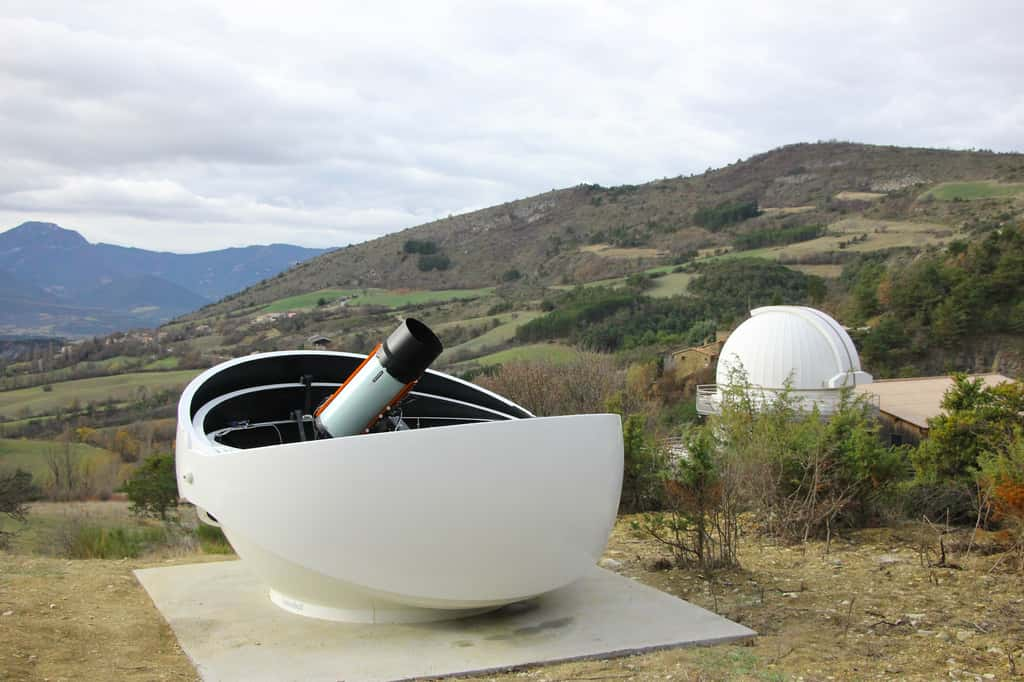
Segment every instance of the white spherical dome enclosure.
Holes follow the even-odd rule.
[[[751,310],[751,316],[732,332],[721,350],[716,371],[716,384],[698,387],[698,411],[702,414],[720,413],[724,392],[739,383],[758,399],[767,400],[788,388],[792,397],[805,409],[816,407],[823,414],[831,414],[839,404],[842,389],[873,382],[872,376],[862,371],[858,354],[851,338],[837,321],[820,310],[799,306],[768,306]]]
[[[600,558],[617,513],[623,470],[621,427],[619,415],[595,414],[539,418],[513,402],[456,377],[429,370],[403,393],[397,412],[386,412],[395,429],[330,438],[317,433],[310,407],[341,391],[340,386],[370,361],[370,356],[328,351],[282,351],[247,356],[223,363],[199,375],[184,391],[178,407],[176,466],[180,494],[198,507],[200,518],[220,526],[241,559],[262,579],[276,605],[298,614],[334,620],[366,622],[422,622],[473,614],[549,592],[575,581]]]

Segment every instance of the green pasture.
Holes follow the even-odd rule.
[[[578,284],[560,285],[554,285],[551,288],[561,291],[568,291],[573,289],[577,286],[582,286],[587,288],[600,286],[612,288],[616,288],[625,285],[628,276],[620,276],[618,277],[606,278],[598,280],[594,280]],[[636,272],[643,274],[652,275],[660,273],[680,274],[671,272],[679,265],[664,265],[644,269]],[[661,294],[665,296],[673,295],[675,294]]]
[[[581,352],[570,346],[551,343],[536,343],[513,348],[486,355],[475,359],[470,362],[482,366],[489,366],[517,361],[538,360],[544,360],[557,364],[567,364],[581,357]]]
[[[393,308],[399,308],[411,305],[419,305],[429,303],[437,303],[483,297],[493,294],[494,287],[475,289],[429,290],[406,292],[370,289],[349,301],[348,305],[378,305]]]
[[[682,272],[675,273],[669,272],[669,274],[653,279],[653,286],[645,292],[648,295],[657,298],[663,298],[686,294],[688,285],[696,276],[695,274]]]
[[[105,360],[80,362],[71,367],[49,370],[42,375],[33,372],[31,363],[27,362],[15,363],[8,367],[8,372],[12,378],[8,381],[17,381],[20,374],[35,374],[36,377],[44,375],[49,382],[59,382],[71,380],[75,372],[81,373],[88,372],[111,374],[136,370],[143,370],[150,367],[155,370],[177,367],[177,359],[174,359],[174,366],[169,366],[167,362],[160,360],[149,362],[144,358],[140,357],[116,356]]]
[[[0,439],[0,471],[12,471],[20,468],[32,474],[37,485],[42,485],[49,475],[47,467],[47,459],[50,454],[62,454],[65,447],[70,448],[71,456],[77,460],[80,470],[91,468],[97,470],[117,460],[117,455],[107,450],[82,443],[73,443],[67,444],[53,441],[18,439]]]
[[[378,289],[373,288],[357,290],[325,289],[305,294],[279,299],[261,309],[262,313],[281,312],[315,308],[321,299],[331,303],[343,298],[347,298],[347,305],[357,306],[364,305],[377,305],[392,308],[399,308],[407,306],[477,298],[490,295],[495,291],[493,287],[476,289],[428,290],[407,291]]]
[[[279,299],[262,308],[261,312],[265,313],[290,311],[316,307],[320,299],[324,299],[329,303],[335,301],[340,298],[352,296],[359,292],[355,290],[324,289],[317,291]]]
[[[182,387],[198,374],[199,370],[179,370],[163,372],[140,372],[52,383],[48,391],[41,386],[0,392],[0,416],[13,419],[26,409],[33,415],[52,413],[57,407],[66,407],[76,400],[83,406],[90,402],[101,402],[113,398],[116,402],[134,399],[140,386],[152,391]]]
[[[928,191],[922,196],[944,201],[981,199],[988,198],[1010,196],[1024,194],[1024,183],[1002,183],[994,181],[976,181],[974,182],[950,182],[940,184]]]
[[[502,315],[503,323],[474,338],[445,350],[449,356],[462,351],[476,352],[505,343],[513,339],[518,327],[542,315],[541,311],[521,311],[517,313],[510,313]],[[482,318],[486,320],[492,318]]]
[[[175,356],[169,356],[152,362],[148,363],[142,367],[143,370],[148,371],[164,371],[177,369],[180,359]]]

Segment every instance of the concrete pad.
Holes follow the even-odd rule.
[[[684,601],[597,567],[573,584],[549,594],[490,613],[461,620],[415,625],[376,625],[339,623],[312,619],[285,612],[270,601],[266,589],[240,560],[138,570],[134,572],[174,631],[181,645],[205,680],[343,680],[351,682],[479,673],[524,665],[625,655],[663,648],[724,643],[756,636],[751,630]]]

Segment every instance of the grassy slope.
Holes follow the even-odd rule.
[[[330,303],[342,298],[348,298],[347,304],[355,306],[362,305],[379,305],[392,308],[398,308],[406,306],[482,297],[493,293],[493,287],[473,289],[463,289],[404,291],[376,289],[355,290],[325,289],[305,294],[278,299],[261,309],[263,313],[294,311],[315,308],[321,299]]]
[[[733,251],[717,256],[708,256],[706,260],[741,257],[748,258],[761,258],[786,261],[795,261],[823,254],[845,250],[851,252],[869,252],[901,247],[919,248],[925,246],[947,243],[957,236],[953,228],[939,223],[883,220],[875,220],[859,217],[842,219],[829,226],[829,234],[818,238],[788,245],[767,247],[743,251]],[[864,240],[840,248],[840,243],[865,236]]]
[[[61,382],[52,384],[52,390],[46,391],[39,387],[0,392],[0,416],[12,418],[25,407],[33,414],[50,414],[55,408],[68,405],[75,398],[83,405],[91,401],[104,401],[110,398],[119,401],[132,399],[140,387],[146,387],[149,391],[182,387],[200,372],[196,370],[181,370],[169,372],[141,372]]]
[[[552,343],[537,343],[504,350],[477,358],[471,362],[483,366],[490,366],[514,361],[531,360],[545,360],[557,364],[571,362],[581,356],[581,352],[570,346]]]
[[[46,458],[48,454],[61,452],[64,444],[51,441],[18,439],[0,439],[0,470],[12,470],[20,468],[31,473],[37,483],[46,478],[47,472]],[[109,451],[86,444],[78,443],[70,443],[71,455],[80,462],[80,466],[101,466],[117,459],[117,456]]]
[[[261,312],[266,313],[298,310],[317,307],[318,300],[322,299],[331,302],[343,297],[355,295],[357,292],[353,290],[323,289],[304,294],[283,298],[273,302],[263,308]]]
[[[473,298],[483,297],[493,294],[494,287],[485,287],[474,289],[426,290],[418,291],[399,291],[371,290],[367,293],[356,297],[351,301],[351,305],[379,305],[394,308],[431,303],[436,303]]]
[[[497,327],[493,328],[470,340],[450,348],[446,351],[451,354],[463,351],[475,352],[507,342],[514,338],[516,330],[520,326],[542,315],[541,311],[523,311],[518,313],[508,314],[504,317],[503,323]]]
[[[646,293],[654,298],[669,297],[685,294],[689,283],[693,280],[696,275],[689,273],[682,272],[678,273],[670,273],[653,280],[654,284]]]
[[[924,194],[938,200],[951,201],[956,199],[967,200],[1010,196],[1024,194],[1024,184],[1018,183],[1002,183],[991,181],[978,181],[976,182],[954,182],[942,183]]]

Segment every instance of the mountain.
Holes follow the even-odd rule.
[[[543,286],[577,283],[628,274],[648,267],[684,261],[695,250],[731,249],[738,236],[816,225],[841,233],[848,226],[840,221],[855,217],[868,221],[929,221],[938,229],[957,229],[968,221],[993,219],[1006,209],[989,203],[936,201],[930,190],[949,182],[986,181],[997,189],[1024,181],[1024,154],[962,151],[827,142],[792,144],[695,176],[658,179],[645,184],[610,187],[579,185],[432,222],[316,257],[272,280],[264,281],[210,309],[212,315],[322,289],[383,288],[443,289],[491,286],[510,280]],[[707,212],[745,203],[752,204],[756,217],[723,227],[700,223],[700,210]],[[827,263],[838,263],[847,255],[839,245]]]
[[[0,233],[0,333],[13,334],[95,335],[132,327],[156,325],[277,274],[302,261],[326,251],[283,244],[226,249],[194,254],[179,254],[88,242],[81,234],[52,223],[32,221]]]

